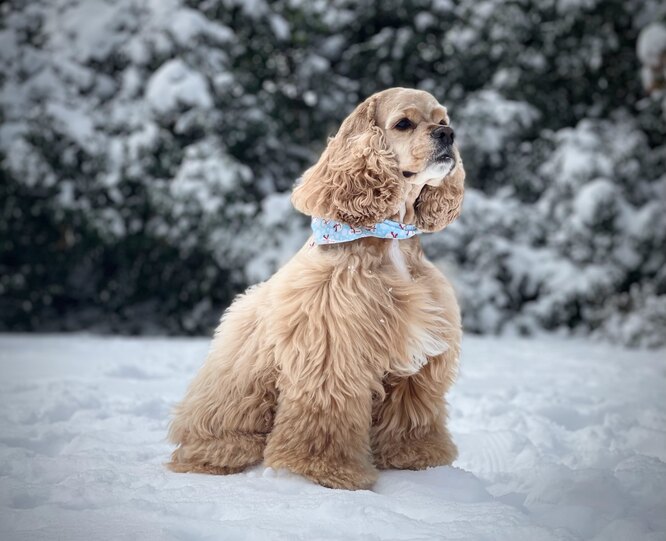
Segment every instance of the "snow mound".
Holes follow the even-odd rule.
[[[603,345],[549,338],[535,340],[467,338],[464,342],[461,377],[450,399],[452,428],[461,456],[453,466],[417,472],[384,471],[372,491],[351,492],[325,489],[289,472],[259,466],[237,475],[222,477],[171,473],[163,467],[171,448],[164,440],[170,409],[202,362],[210,341],[203,339],[120,339],[70,335],[38,336],[0,335],[0,479],[0,538],[4,540],[105,539],[177,540],[194,539],[292,540],[297,539],[413,539],[573,540],[580,539],[655,540],[665,538],[666,522],[662,509],[666,496],[666,416],[663,351],[633,352]]]

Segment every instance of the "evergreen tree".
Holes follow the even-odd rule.
[[[11,0],[0,7],[0,209],[0,326],[14,330],[91,329],[130,332],[209,332],[224,307],[245,286],[268,277],[308,237],[307,221],[292,211],[288,193],[295,179],[312,163],[344,117],[367,95],[392,85],[428,89],[450,109],[469,177],[462,218],[441,234],[424,238],[428,253],[448,268],[459,288],[467,331],[564,329],[604,336],[627,344],[654,345],[666,340],[666,132],[659,95],[645,96],[636,56],[658,72],[661,59],[651,48],[662,34],[640,31],[664,15],[660,2],[548,0],[330,0],[169,0],[147,3],[130,0]]]

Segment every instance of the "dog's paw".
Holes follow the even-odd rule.
[[[253,433],[243,434],[237,433],[233,434],[227,434],[215,439],[191,438],[179,445],[172,453],[171,460],[167,465],[170,470],[180,473],[204,473],[220,475],[234,474],[242,471],[246,468],[261,462],[266,439],[266,435]]]
[[[267,461],[269,466],[276,468],[285,468],[327,488],[353,490],[370,489],[378,477],[378,471],[369,461],[358,462],[322,460],[318,458],[308,457],[302,460],[289,462],[277,461]]]
[[[304,476],[321,485],[328,488],[352,490],[370,489],[378,478],[378,470],[370,465],[364,467],[346,464],[344,465],[320,465],[314,464],[303,473]]]
[[[374,459],[376,467],[380,469],[399,469],[420,470],[435,466],[450,465],[457,457],[458,453],[457,448],[448,435],[436,433],[431,433],[422,438],[416,439],[406,439],[402,441],[385,444],[374,452]]]
[[[175,462],[171,461],[165,465],[172,471],[178,473],[200,473],[216,475],[228,475],[242,472],[245,468],[245,466],[233,467],[223,466],[219,466],[207,463],[197,463],[199,464],[189,463]]]

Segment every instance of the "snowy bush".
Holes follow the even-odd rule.
[[[666,96],[666,23],[654,22],[642,29],[637,42],[637,54],[642,65],[641,74],[643,85],[647,92],[664,95]],[[662,110],[666,118],[666,97],[662,99]]]
[[[648,24],[664,14],[660,3],[558,1],[509,3],[496,1],[377,0],[252,0],[34,0],[28,3],[14,0],[0,6],[0,207],[0,308],[2,329],[89,329],[131,332],[207,333],[236,292],[268,276],[301,245],[307,234],[307,221],[293,212],[287,195],[295,179],[316,159],[326,140],[357,102],[376,90],[399,85],[428,89],[449,107],[469,176],[462,218],[443,233],[425,238],[426,249],[455,278],[463,303],[466,329],[475,332],[569,329],[635,345],[663,344],[666,295],[666,133],[658,93],[645,97],[637,60],[657,70],[662,59],[654,50],[662,35]]]

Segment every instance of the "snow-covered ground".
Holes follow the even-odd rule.
[[[322,488],[292,474],[259,466],[243,474],[224,477],[171,473],[162,466],[171,449],[164,439],[171,405],[179,398],[207,352],[208,339],[120,339],[73,335],[66,336],[0,335],[0,539],[56,540],[185,539],[263,540],[384,539],[539,540],[543,539],[664,540],[666,532],[666,351],[629,351],[610,346],[556,338],[523,339],[466,337],[460,377],[451,398],[453,432],[461,453],[456,465],[419,472],[383,472],[372,491],[346,492]]]

